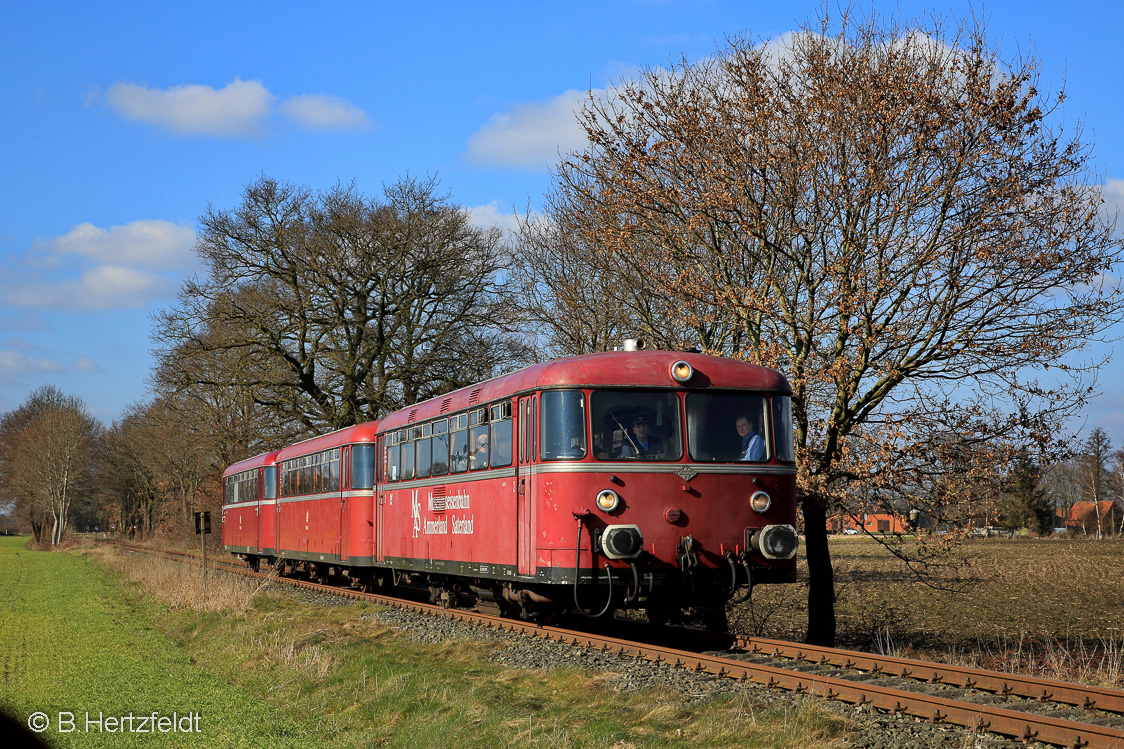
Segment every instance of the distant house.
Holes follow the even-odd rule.
[[[827,530],[831,533],[844,533],[865,531],[871,533],[904,533],[909,531],[906,518],[887,513],[864,513],[853,515],[838,515],[827,518]]]
[[[1056,527],[1065,527],[1068,533],[1095,535],[1097,530],[1098,507],[1102,534],[1111,534],[1119,531],[1121,522],[1124,517],[1124,502],[1118,500],[1106,500],[1095,503],[1086,501],[1077,502],[1067,512],[1061,511],[1056,512]]]

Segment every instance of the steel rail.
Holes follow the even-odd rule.
[[[735,646],[752,653],[905,678],[1038,700],[1068,704],[1088,710],[1094,709],[1124,714],[1124,690],[1082,685],[1035,677],[1003,673],[926,661],[893,657],[761,638],[736,636],[734,640]]]
[[[1002,734],[1023,741],[1032,740],[1075,749],[1124,749],[1124,730],[956,700],[846,679],[797,671],[740,660],[642,644],[634,642],[417,602],[253,571],[241,567],[241,574],[362,600],[370,600],[394,608],[423,613],[606,652],[632,656],[653,662],[734,679],[879,709],[895,714],[904,714],[938,723],[954,724],[974,730]],[[831,665],[829,654],[868,657],[872,669],[879,657],[822,648],[823,663]],[[775,643],[812,653],[813,647],[747,637],[746,642]],[[140,551],[160,554],[166,550],[120,545]],[[175,552],[177,556],[198,557],[186,552]],[[993,673],[997,677],[1010,679],[1012,675]],[[1066,685],[1078,690],[1085,688],[1079,685]],[[897,659],[913,665],[920,662]]]

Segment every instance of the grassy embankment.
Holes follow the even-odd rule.
[[[212,578],[204,597],[197,571],[175,564],[122,556],[102,549],[56,554],[22,550],[23,539],[0,539],[0,653],[5,663],[0,705],[24,722],[37,709],[52,717],[52,727],[42,735],[57,746],[95,747],[122,744],[184,746],[512,746],[742,746],[747,747],[832,746],[842,734],[841,722],[810,700],[797,710],[768,711],[744,695],[692,702],[672,691],[616,692],[613,674],[564,669],[545,672],[507,669],[488,660],[496,645],[460,641],[431,646],[381,626],[366,603],[326,608],[263,591],[240,579]],[[123,714],[155,711],[200,713],[200,734],[139,735],[58,733],[54,724],[57,712]]]
[[[972,539],[964,543],[925,584],[872,539],[859,536],[833,538],[831,549],[835,563],[840,645],[871,650],[924,655],[945,660],[1052,677],[1124,687],[1124,539]],[[754,593],[755,624],[748,612],[743,612],[738,625],[746,631],[756,629],[765,636],[801,639],[806,620],[806,587],[758,588]]]

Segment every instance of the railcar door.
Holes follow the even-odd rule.
[[[519,574],[533,575],[534,569],[533,560],[534,556],[532,527],[533,523],[533,499],[534,483],[531,471],[535,449],[535,421],[537,412],[535,396],[520,398],[519,413],[519,439],[516,484],[517,510],[517,570]]]
[[[263,509],[263,502],[266,497],[266,468],[261,467],[256,470],[257,481],[254,502],[254,515],[252,523],[252,529],[245,543],[255,552],[261,550],[261,528]]]
[[[383,532],[385,523],[384,516],[384,483],[386,479],[384,471],[385,436],[379,436],[375,442],[376,446],[374,456],[374,485],[373,489],[375,518],[374,539],[374,556],[377,562],[384,562],[385,550]]]
[[[347,468],[350,461],[350,446],[342,446],[340,450],[340,456],[338,473],[335,477],[335,488],[339,493],[339,499],[341,510],[341,561],[347,562],[352,553],[350,532],[352,507],[348,497],[348,489],[349,483],[344,479],[349,479]]]

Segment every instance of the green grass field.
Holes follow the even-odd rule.
[[[119,586],[76,554],[27,551],[25,538],[0,537],[0,654],[3,664],[0,704],[7,713],[25,725],[32,713],[45,713],[50,726],[39,735],[53,747],[140,746],[308,746],[302,725],[259,701],[235,684],[217,680],[156,628],[153,609],[137,609],[123,600]],[[113,720],[133,714],[132,729],[155,729],[148,733],[124,730],[131,724]],[[170,720],[164,724],[150,720],[153,713]],[[148,727],[136,717],[149,716]]]
[[[839,745],[847,730],[845,722],[809,699],[798,708],[767,708],[745,694],[692,701],[670,690],[616,691],[612,673],[565,669],[546,671],[507,668],[489,659],[498,645],[468,641],[427,644],[381,626],[366,603],[327,608],[285,596],[259,592],[241,580],[211,579],[206,597],[198,589],[196,571],[178,565],[124,557],[100,548],[64,553],[30,552],[22,539],[0,538],[0,650],[5,668],[0,705],[24,725],[35,711],[45,713],[52,723],[41,735],[55,747],[135,746],[360,747],[495,746],[584,747],[826,747]],[[199,733],[137,734],[82,731],[87,717],[153,713],[199,714]],[[59,732],[58,713],[74,713],[77,731]]]

